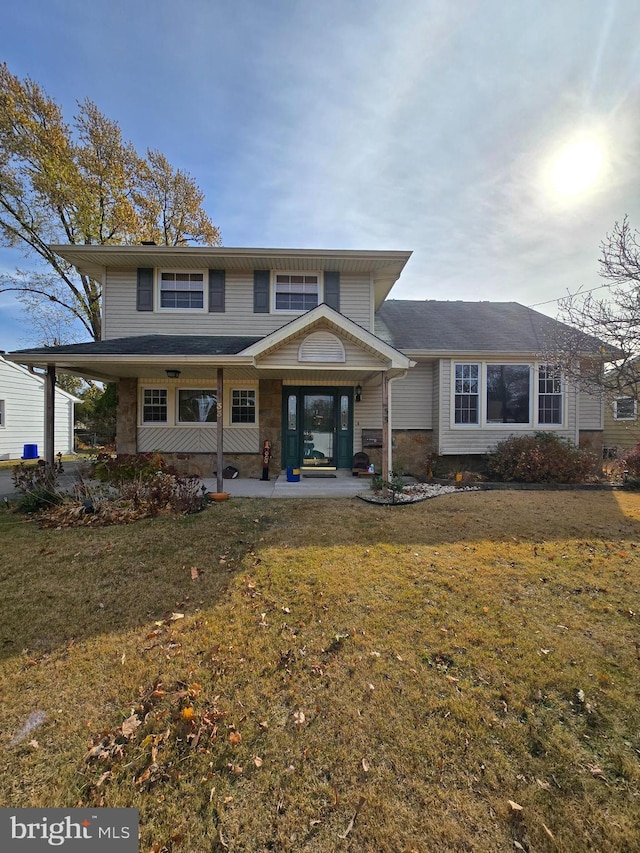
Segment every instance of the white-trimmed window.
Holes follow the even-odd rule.
[[[486,418],[487,424],[529,424],[531,419],[530,402],[530,364],[486,364]]]
[[[244,388],[240,389],[232,389],[231,394],[231,416],[230,420],[231,424],[256,424],[256,393],[254,389]]]
[[[480,365],[476,363],[461,363],[455,365],[454,424],[479,424],[479,375]]]
[[[637,403],[635,399],[631,397],[621,397],[614,400],[613,415],[615,420],[635,420],[637,416]]]
[[[143,388],[142,413],[142,419],[143,423],[167,423],[168,408],[167,399],[167,389],[163,388]]]
[[[276,273],[274,285],[274,309],[277,311],[302,312],[310,310],[318,305],[320,300],[319,274]]]
[[[205,272],[159,271],[159,291],[160,295],[159,304],[161,309],[194,310],[203,310],[205,306]]]
[[[180,388],[177,392],[177,423],[182,424],[187,423],[191,424],[198,423],[215,423],[217,419],[217,392],[212,389],[188,389]]]
[[[542,363],[495,362],[461,363],[453,364],[451,416],[453,426],[470,426],[495,428],[506,425],[516,427],[540,428],[561,427],[565,417],[564,390],[561,370],[558,365]]]
[[[563,410],[562,379],[560,366],[551,364],[541,364],[538,368],[538,425],[560,425],[562,422]]]
[[[6,427],[5,414],[5,400],[0,398],[0,428]]]

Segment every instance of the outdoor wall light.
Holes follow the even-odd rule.
[[[180,377],[181,371],[176,369],[166,369],[166,373],[167,377],[171,379],[176,379]]]
[[[362,391],[362,387],[359,383],[355,388],[355,401],[360,403],[361,399]]]

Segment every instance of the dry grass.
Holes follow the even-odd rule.
[[[0,670],[2,749],[0,799],[8,805],[130,805],[141,809],[141,851],[376,851],[634,851],[640,848],[640,738],[638,602],[640,591],[640,497],[632,494],[502,492],[457,494],[394,510],[350,501],[233,501],[193,517],[147,521],[121,529],[41,531],[9,514],[0,515],[3,665]],[[37,710],[46,716],[40,726],[17,740],[22,725]]]

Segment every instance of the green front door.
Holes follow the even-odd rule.
[[[353,388],[297,387],[290,386],[283,389],[283,467],[291,466],[313,469],[350,468],[353,454]]]

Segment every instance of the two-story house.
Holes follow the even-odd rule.
[[[351,468],[353,454],[364,448],[383,469],[395,466],[425,475],[429,456],[481,455],[507,435],[547,430],[579,442],[601,443],[603,413],[600,399],[580,392],[544,354],[568,327],[516,303],[389,300],[388,295],[409,260],[411,252],[381,251],[72,245],[52,248],[69,263],[103,283],[104,329],[101,342],[25,350],[11,354],[13,361],[35,366],[118,383],[118,452],[160,451],[186,471],[212,476],[221,439],[225,465],[234,464],[244,477],[261,474],[263,441],[271,442],[273,471],[290,465],[310,469]],[[596,355],[598,343],[585,337],[584,358]]]

